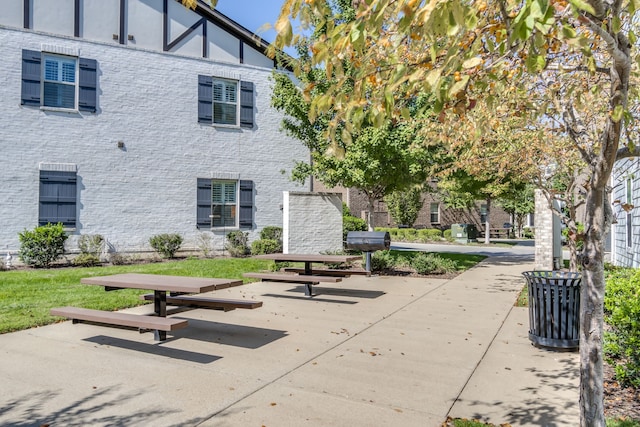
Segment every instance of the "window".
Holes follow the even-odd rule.
[[[222,80],[213,80],[213,124],[231,125],[236,126],[237,124],[237,111],[238,107],[237,96],[237,82]]]
[[[45,225],[48,223],[56,224],[60,222],[66,227],[76,227],[77,182],[76,172],[49,171],[41,170],[40,173],[39,208],[39,217],[38,221],[39,225]]]
[[[197,227],[202,228],[252,228],[253,224],[253,181],[239,180],[197,179]]]
[[[254,124],[254,114],[253,83],[250,82],[200,75],[198,75],[198,122],[205,124],[234,127],[253,128]]]
[[[626,237],[627,247],[632,248],[632,209],[627,211],[626,220]],[[626,179],[626,203],[633,206],[633,188],[631,176]]]
[[[435,224],[440,223],[439,216],[439,203],[430,203],[430,223]]]
[[[212,227],[236,227],[237,211],[237,201],[236,190],[237,182],[221,181],[212,181]]]
[[[76,109],[76,58],[63,57],[48,55],[44,55],[43,98],[42,106],[72,109]]]
[[[96,112],[97,106],[97,64],[95,60],[73,56],[44,53],[39,51],[23,50],[22,55],[22,75],[21,104],[27,106]]]

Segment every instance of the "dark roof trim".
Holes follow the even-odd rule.
[[[253,47],[258,49],[261,53],[265,54],[270,43],[266,41],[257,35],[220,12],[211,8],[204,0],[199,0],[195,11],[201,15],[233,35],[237,37],[245,43]]]

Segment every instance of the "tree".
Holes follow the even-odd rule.
[[[411,227],[413,226],[423,205],[422,192],[422,187],[414,187],[405,191],[397,191],[387,195],[384,199],[390,214],[396,224]]]
[[[285,113],[282,126],[288,134],[300,140],[311,151],[311,163],[299,162],[291,173],[294,180],[303,181],[311,175],[329,187],[341,186],[360,190],[366,195],[369,207],[368,228],[373,229],[371,214],[376,200],[381,200],[393,193],[402,192],[425,182],[431,162],[432,151],[421,133],[413,116],[423,110],[427,104],[427,98],[419,94],[411,100],[409,116],[375,126],[371,123],[366,123],[356,130],[345,124],[330,128],[334,114],[332,108],[322,112],[315,111],[313,106],[317,99],[322,98],[340,78],[352,75],[357,72],[349,61],[342,61],[339,68],[332,72],[319,65],[312,65],[310,50],[319,34],[323,34],[326,25],[352,21],[356,16],[349,0],[337,0],[330,9],[325,9],[325,21],[315,18],[312,23],[316,25],[310,36],[298,40],[297,45],[299,56],[295,64],[298,80],[306,89],[301,91],[299,85],[294,83],[288,75],[283,73],[274,73],[274,89],[272,97],[272,106]],[[343,92],[348,92],[353,84],[343,85]]]
[[[356,20],[346,23],[326,23],[324,34],[311,46],[313,64],[324,64],[327,70],[339,68],[345,59],[354,64],[357,73],[347,79],[337,79],[337,84],[312,102],[312,111],[333,110],[329,130],[347,123],[356,130],[366,122],[382,125],[393,118],[407,116],[406,100],[417,93],[429,92],[435,95],[435,111],[442,111],[445,117],[458,117],[458,123],[450,121],[444,126],[457,126],[466,137],[480,136],[482,132],[470,134],[462,115],[475,107],[476,99],[482,97],[490,104],[508,106],[506,115],[526,115],[536,129],[556,123],[560,132],[585,163],[584,177],[585,223],[584,249],[581,263],[583,271],[580,356],[581,364],[580,400],[580,424],[586,426],[604,426],[602,353],[604,277],[603,264],[603,237],[611,220],[606,189],[615,160],[639,155],[640,151],[634,142],[637,132],[635,119],[637,66],[635,61],[638,1],[566,0],[485,1],[461,2],[454,0],[426,1],[354,0],[358,7]],[[275,48],[295,42],[291,18],[296,18],[304,25],[313,16],[321,16],[330,5],[327,0],[285,0],[276,28],[279,33]],[[443,127],[432,121],[424,124],[424,132],[433,136],[441,134]],[[523,86],[513,85],[512,78],[528,77],[531,84]],[[348,93],[341,92],[347,83],[354,86]],[[398,96],[400,86],[405,96]]]
[[[535,208],[534,193],[534,186],[530,184],[525,184],[511,189],[498,200],[504,211],[510,214],[515,221],[515,227],[518,237],[522,237],[522,232],[524,225],[524,221],[527,215],[533,212]]]

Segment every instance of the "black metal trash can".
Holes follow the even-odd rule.
[[[522,273],[528,284],[529,319],[530,323],[529,338],[534,345],[556,349],[571,350],[579,347],[580,314],[580,296],[581,274],[574,272],[546,271],[528,271]]]

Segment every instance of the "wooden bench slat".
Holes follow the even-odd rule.
[[[255,309],[260,307],[263,305],[263,301],[247,300],[210,298],[197,296],[182,295],[171,296],[167,295],[166,300],[167,304],[178,306],[190,306],[204,308],[219,308],[228,311],[238,308],[245,309]],[[141,296],[141,299],[153,301],[154,297],[154,294],[146,294]]]
[[[292,274],[282,273],[271,273],[249,272],[242,275],[245,277],[256,278],[264,280],[300,283],[318,283],[322,282],[335,283],[342,281],[342,277],[333,276],[311,275]]]
[[[119,312],[98,310],[66,306],[68,307],[52,308],[50,311],[51,315],[70,318],[70,319],[87,321],[107,324],[165,331],[171,331],[184,328],[188,325],[188,321],[183,319],[168,318],[162,317],[141,315]]]

